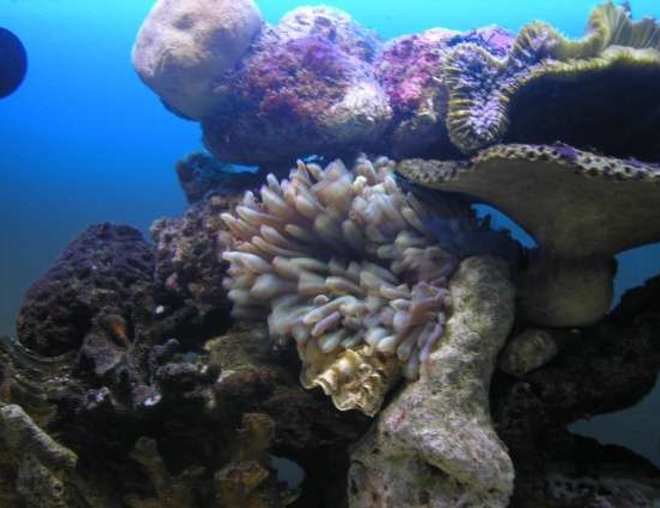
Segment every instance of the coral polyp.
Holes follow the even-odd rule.
[[[222,257],[230,263],[225,285],[234,304],[233,315],[238,318],[267,318],[270,337],[280,340],[294,339],[303,364],[302,381],[306,387],[320,385],[340,409],[361,408],[366,414],[375,414],[387,390],[401,374],[410,379],[417,378],[420,364],[426,360],[442,335],[451,304],[447,283],[458,263],[456,257],[439,246],[423,225],[433,211],[425,211],[414,197],[401,191],[392,176],[393,163],[383,157],[374,163],[363,157],[357,160],[351,171],[338,159],[323,169],[319,165],[300,163],[282,183],[270,176],[260,192],[260,200],[249,191],[235,212],[221,215],[230,232],[226,241],[232,246]],[[354,381],[368,373],[370,389]],[[364,395],[355,397],[345,393],[353,389]]]
[[[585,36],[576,40],[566,38],[551,26],[543,22],[533,22],[525,26],[517,36],[509,52],[503,57],[484,46],[470,42],[458,45],[447,56],[442,69],[443,83],[447,88],[449,100],[446,124],[452,143],[466,154],[503,141],[547,143],[557,139],[585,148],[596,146],[613,155],[630,155],[639,150],[651,160],[657,159],[657,151],[642,145],[658,146],[649,132],[657,133],[657,120],[647,114],[657,102],[656,88],[660,70],[660,25],[652,17],[633,22],[628,9],[609,2],[596,7],[590,15]],[[641,141],[628,140],[621,147],[621,133],[630,128]],[[607,125],[616,126],[611,133]],[[626,127],[632,118],[633,126]]]

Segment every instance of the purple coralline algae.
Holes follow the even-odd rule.
[[[105,223],[91,226],[69,245],[52,267],[28,289],[19,313],[17,324],[18,337],[22,344],[45,356],[55,356],[78,348],[92,326],[95,316],[103,314],[120,316],[131,323],[148,303],[147,295],[151,288],[151,279],[154,268],[154,255],[152,247],[145,242],[140,232],[129,226]]]
[[[262,25],[233,65],[213,68],[212,79],[201,75],[204,87],[195,98],[195,86],[186,87],[187,100],[207,110],[186,115],[201,122],[207,148],[222,161],[247,164],[293,164],[298,156],[310,155],[350,158],[363,151],[398,157],[457,158],[501,141],[551,143],[559,139],[579,148],[604,145],[612,155],[632,154],[652,159],[658,150],[643,147],[657,146],[653,126],[658,124],[652,108],[659,64],[660,32],[654,20],[631,21],[629,10],[608,3],[593,10],[584,38],[570,41],[544,22],[533,22],[524,27],[516,37],[495,25],[459,32],[438,27],[419,34],[407,35],[384,43],[342,11],[327,7],[303,7],[290,12],[275,26]],[[164,23],[165,0],[162,9],[153,10],[164,18],[148,21],[134,52],[134,62],[142,77],[175,111],[186,113],[169,99],[169,76],[149,75],[150,67],[141,65],[163,55],[143,39]],[[604,124],[629,126],[629,132],[619,136],[619,130],[608,129],[604,141],[596,135]],[[626,96],[626,106],[616,109],[603,97]],[[177,11],[172,19],[179,19],[183,13]],[[637,94],[626,94],[633,87]]]
[[[202,122],[207,146],[219,159],[245,163],[262,164],[276,161],[292,163],[296,155],[316,153],[327,157],[350,156],[360,150],[370,150],[392,155],[433,154],[455,155],[459,153],[450,143],[444,123],[448,106],[447,90],[442,84],[441,68],[448,51],[460,43],[469,41],[499,55],[509,48],[513,37],[499,27],[488,27],[464,33],[443,29],[433,29],[421,34],[405,36],[384,44],[371,32],[363,28],[343,12],[328,8],[299,8],[284,17],[278,25],[264,30],[238,68],[219,82],[217,92],[229,98],[222,108]]]
[[[332,41],[317,35],[305,35],[298,38],[289,40],[280,45],[275,45],[262,53],[256,54],[250,61],[244,76],[245,91],[259,106],[258,117],[276,124],[298,123],[302,129],[313,129],[318,117],[328,110],[335,102],[341,99],[354,79],[362,74],[359,69],[360,62],[342,50]]]
[[[249,54],[235,71],[226,75],[218,84],[217,90],[232,97],[217,113],[202,123],[206,145],[220,160],[254,164],[271,164],[275,162],[293,162],[294,155],[317,153],[327,155],[339,150],[375,145],[384,133],[392,114],[386,95],[376,81],[371,61],[378,47],[378,40],[372,33],[362,28],[340,11],[324,7],[305,7],[293,11],[278,24],[265,30],[254,43]]]
[[[340,50],[364,62],[372,61],[381,43],[376,33],[363,27],[352,19],[349,14],[331,7],[318,6],[297,8],[286,14],[277,25],[277,31],[286,39],[292,39],[312,35],[320,36],[335,43]]]
[[[378,57],[377,66],[379,73],[379,80],[388,94],[392,105],[395,112],[402,115],[410,114],[418,107],[424,98],[424,91],[427,95],[437,87],[434,78],[439,79],[439,67],[449,42],[456,36],[458,32],[442,29],[433,29],[420,34],[410,35],[399,38],[387,43]]]
[[[453,155],[457,153],[449,140],[445,126],[448,104],[448,92],[443,83],[442,67],[449,51],[458,44],[472,42],[496,54],[506,52],[513,40],[513,36],[499,27],[492,26],[463,33],[441,28],[436,28],[417,34],[403,36],[386,43],[375,61],[379,82],[388,95],[394,113],[389,143],[385,151],[399,157],[422,153],[428,156],[432,154]]]
[[[505,54],[512,45],[513,35],[496,26],[491,26],[463,33],[441,28],[432,29],[419,34],[407,35],[388,42],[378,56],[376,63],[378,70],[379,81],[388,94],[394,111],[404,115],[409,114],[419,107],[424,100],[441,89],[441,66],[449,49],[466,42],[471,42],[486,48],[493,54]]]

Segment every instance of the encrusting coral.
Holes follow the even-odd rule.
[[[222,215],[231,233],[226,241],[230,248],[222,255],[230,264],[225,284],[234,303],[233,316],[244,319],[268,317],[269,333],[275,339],[295,339],[303,365],[301,380],[305,387],[321,386],[341,410],[358,408],[371,416],[378,411],[385,394],[401,374],[412,379],[417,377],[420,363],[425,362],[443,333],[446,317],[451,307],[447,281],[457,265],[457,259],[438,245],[422,223],[436,211],[423,209],[415,198],[400,191],[392,175],[393,162],[381,157],[374,163],[361,156],[351,172],[338,159],[323,169],[319,165],[300,163],[287,180],[280,182],[271,176],[260,192],[260,201],[250,192],[233,214]]]
[[[534,22],[524,27],[517,37],[510,52],[504,58],[472,43],[458,45],[447,57],[443,65],[443,83],[448,88],[449,102],[446,122],[450,139],[458,148],[468,153],[503,140],[507,134],[513,108],[528,116],[527,110],[540,108],[551,116],[567,112],[552,101],[548,101],[548,94],[534,95],[535,101],[525,101],[525,107],[514,107],[518,95],[524,96],[530,87],[539,86],[539,82],[555,82],[560,90],[568,89],[571,83],[580,83],[597,75],[599,92],[594,94],[593,87],[577,86],[581,97],[589,102],[596,101],[610,112],[612,102],[629,116],[619,116],[623,120],[640,119],[640,115],[630,114],[631,107],[642,115],[649,101],[634,99],[658,97],[655,92],[660,74],[660,26],[651,18],[633,22],[627,9],[609,2],[594,9],[590,16],[586,35],[580,40],[568,40],[554,28],[543,22]],[[563,128],[570,128],[570,122],[563,122],[550,128],[565,142]],[[524,123],[533,133],[538,123],[548,123],[547,117]],[[624,106],[617,101],[604,101],[603,97],[618,97],[632,95]],[[644,87],[635,86],[635,94],[628,93],[633,83],[641,79]],[[532,140],[528,138],[517,141],[552,142],[556,139]],[[623,79],[609,79],[608,72]],[[518,126],[517,131],[523,135],[530,135]],[[545,101],[553,103],[548,108],[542,105]],[[596,123],[594,127],[603,129],[603,123]],[[553,94],[562,100],[561,92]]]
[[[521,276],[519,297],[522,311],[535,324],[546,326],[581,326],[594,323],[606,313],[611,303],[614,268],[614,255],[624,250],[660,240],[660,167],[631,159],[623,160],[597,155],[562,145],[529,145],[513,144],[496,146],[480,151],[469,161],[438,161],[414,159],[402,161],[396,166],[399,172],[416,183],[445,191],[463,193],[496,206],[515,220],[535,238],[540,247],[528,255],[529,265]]]

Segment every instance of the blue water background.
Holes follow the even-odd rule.
[[[29,74],[21,90],[0,103],[0,331],[13,333],[13,321],[23,293],[32,281],[42,273],[71,239],[90,223],[105,221],[126,222],[146,230],[155,217],[179,215],[186,206],[172,167],[176,159],[201,146],[199,127],[167,112],[156,98],[139,80],[130,65],[130,51],[136,32],[154,1],[139,0],[0,0],[0,25],[17,33],[26,45],[30,60]],[[377,0],[324,2],[349,11],[355,19],[388,38],[437,26],[463,30],[494,23],[515,31],[534,18],[549,21],[569,36],[581,36],[592,2],[588,0],[467,0],[456,2],[433,0],[405,0],[400,2]],[[631,447],[660,464],[658,425],[660,390],[633,409],[574,425],[577,431]],[[656,245],[622,254],[616,285],[617,295],[660,271],[660,246]],[[299,5],[324,3],[283,0],[262,0],[258,2],[267,21],[274,23],[287,11]],[[660,16],[660,0],[641,0],[633,2],[634,16]]]

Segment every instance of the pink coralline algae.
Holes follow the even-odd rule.
[[[307,7],[298,8],[286,14],[276,26],[277,32],[285,39],[291,39],[314,35],[333,42],[341,51],[365,62],[371,62],[380,46],[381,42],[377,34],[354,21],[348,13],[329,7],[318,6],[313,8]]]
[[[467,42],[483,47],[494,54],[505,54],[511,46],[514,37],[499,27],[491,26],[463,33],[441,28],[432,29],[419,34],[406,35],[386,43],[376,59],[375,64],[379,82],[386,92],[393,110],[393,120],[390,131],[389,152],[398,157],[424,153],[451,155],[454,149],[447,135],[444,123],[448,105],[448,92],[443,83],[442,67],[449,51],[459,44]]]
[[[454,46],[458,44],[471,43],[488,50],[493,56],[503,57],[511,50],[515,38],[513,34],[496,25],[491,25],[472,30],[460,34],[449,42],[449,46]]]
[[[249,54],[235,71],[226,75],[218,84],[218,93],[231,98],[209,119],[203,122],[205,140],[210,150],[221,160],[255,164],[292,161],[292,157],[313,153],[327,155],[336,150],[345,151],[348,146],[361,147],[375,146],[384,134],[391,119],[391,110],[387,96],[378,84],[371,61],[380,44],[373,33],[361,27],[341,11],[324,7],[305,7],[291,12],[277,26],[266,28],[254,43]]]
[[[243,79],[246,95],[259,106],[258,117],[277,123],[297,122],[309,127],[313,125],[320,114],[341,98],[355,78],[366,73],[359,68],[363,66],[360,61],[343,51],[331,41],[320,36],[309,35],[271,46],[268,50],[255,54],[246,67]]]
[[[423,33],[401,37],[388,43],[378,57],[376,65],[378,70],[379,80],[389,97],[394,111],[400,114],[409,114],[419,106],[425,96],[435,92],[438,88],[434,82],[434,78],[439,79],[439,68],[449,41],[459,33],[443,29],[433,29]]]

